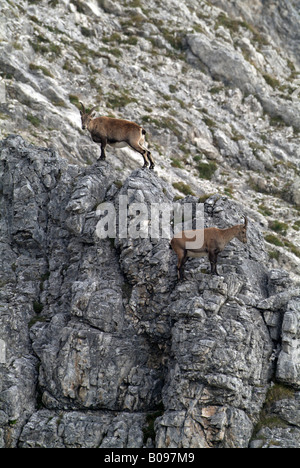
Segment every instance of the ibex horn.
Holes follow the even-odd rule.
[[[98,105],[97,105],[93,107],[92,108],[89,112],[90,115],[97,107],[98,109]]]

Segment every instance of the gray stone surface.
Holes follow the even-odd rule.
[[[299,70],[299,2],[295,0],[262,1],[194,0],[127,0],[52,1],[2,0],[0,8],[0,417],[0,447],[299,447],[299,404],[300,376],[299,357],[300,237],[299,212],[300,197]],[[169,248],[169,239],[139,238],[99,240],[97,233],[100,203],[113,203],[119,215],[119,195],[128,196],[131,227],[135,228],[132,214],[140,202],[171,205],[175,196],[181,204],[204,201],[205,225],[223,228],[240,222],[245,213],[249,219],[248,245],[233,240],[219,257],[220,278],[210,278],[208,261],[188,260],[185,283],[176,283],[176,256]],[[135,121],[147,129],[147,144],[156,162],[155,172],[141,171],[142,157],[130,149],[108,150],[106,162],[97,162],[100,151],[80,125],[79,100],[89,107],[99,105],[97,113]],[[141,227],[151,229],[152,225],[144,222]]]
[[[201,197],[217,193],[229,196],[251,208],[254,219],[260,224],[264,237],[268,236],[269,267],[273,269],[286,269],[294,281],[300,282],[299,184],[300,139],[299,134],[299,6],[297,1],[228,0],[170,0],[166,2],[143,0],[114,1],[108,0],[76,0],[52,1],[2,0],[0,20],[0,140],[15,132],[38,147],[53,148],[69,163],[85,166],[94,164],[100,154],[99,145],[92,142],[89,134],[81,129],[79,109],[81,100],[87,108],[98,105],[97,113],[132,120],[144,126],[147,132],[147,144],[156,162],[156,173],[176,189],[176,196],[182,197],[189,192]],[[118,171],[117,180],[123,184],[131,173],[143,164],[142,156],[127,148],[107,151],[108,161]],[[83,219],[70,213],[69,225],[80,231]],[[95,181],[90,180],[92,190],[96,188]],[[76,194],[69,207],[76,205]]]
[[[300,307],[299,291],[283,270],[269,270],[265,245],[259,225],[249,216],[248,241],[246,245],[233,240],[220,256],[220,277],[209,276],[207,260],[190,260],[186,266],[186,280],[178,284],[176,274],[176,256],[169,248],[169,239],[98,239],[96,229],[100,216],[97,206],[105,201],[114,203],[118,214],[119,195],[128,196],[129,212],[140,202],[172,204],[174,193],[171,187],[150,171],[135,170],[120,188],[118,173],[106,162],[83,168],[68,164],[55,151],[29,145],[19,136],[13,135],[0,143],[1,204],[0,341],[5,344],[5,359],[0,359],[0,447],[132,447],[237,448],[250,446],[255,447],[274,439],[277,445],[294,447],[298,444],[299,380],[299,355],[298,318]],[[205,223],[223,228],[239,222],[246,207],[223,196],[213,195],[205,201]],[[284,424],[270,425],[260,419],[272,378],[294,391],[277,399],[267,411],[275,413]],[[198,199],[189,196],[182,203]]]

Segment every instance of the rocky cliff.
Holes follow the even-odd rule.
[[[168,239],[100,239],[97,235],[98,205],[106,201],[117,204],[119,195],[128,195],[129,208],[135,203],[173,203],[172,188],[149,170],[137,170],[120,186],[117,172],[107,163],[95,164],[86,168],[68,164],[53,151],[28,145],[20,136],[11,136],[1,143],[1,296],[0,335],[2,346],[0,403],[1,447],[248,447],[252,438],[251,446],[297,446],[300,440],[299,411],[300,370],[299,363],[299,322],[300,293],[283,270],[268,270],[264,239],[258,224],[250,220],[247,246],[234,240],[220,256],[220,277],[207,274],[207,263],[193,260],[187,264],[185,281],[178,284],[176,274],[176,256],[169,248]],[[213,195],[204,202],[206,225],[224,227],[238,222],[245,207],[224,197]]]
[[[299,1],[283,0],[271,1],[171,0],[167,2],[136,0],[117,1],[105,0],[40,0],[1,0],[0,13],[0,137],[4,138],[13,133],[20,134],[32,144],[56,149],[68,162],[82,165],[93,164],[99,156],[99,148],[81,128],[78,107],[81,100],[87,107],[99,104],[99,113],[136,121],[146,127],[148,143],[157,164],[156,173],[175,188],[177,197],[192,194],[199,196],[220,193],[236,200],[243,198],[262,228],[273,268],[286,268],[295,280],[300,281],[299,170],[299,89]],[[141,163],[141,157],[126,149],[110,152],[110,163],[118,170],[122,181]]]
[[[0,7],[0,236],[0,447],[300,447],[300,382],[299,331],[300,297],[299,34],[299,2],[196,0],[143,1],[79,0],[2,0]],[[239,222],[243,213],[249,217],[248,244],[232,241],[220,256],[220,277],[210,277],[205,259],[188,261],[184,283],[176,282],[176,259],[167,239],[98,239],[97,227],[100,217],[97,207],[105,201],[118,207],[119,195],[127,195],[129,206],[142,203],[204,202],[206,226],[226,227]],[[155,173],[141,170],[142,158],[129,149],[109,150],[107,162],[98,162],[99,148],[80,127],[79,100],[90,106],[99,103],[99,113],[134,120],[146,127],[148,144],[156,161]]]

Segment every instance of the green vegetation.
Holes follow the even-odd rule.
[[[239,20],[236,20],[227,16],[224,12],[220,13],[217,19],[217,21],[215,25],[215,30],[216,30],[221,26],[222,26],[228,29],[232,32],[238,32],[240,27],[245,23]]]
[[[184,167],[184,166],[180,160],[175,158],[171,158],[172,161],[171,166],[177,168],[183,169]]]
[[[299,258],[300,258],[300,249],[287,239],[283,238],[285,237],[280,238],[275,235],[271,234],[267,234],[265,237],[265,241],[278,247],[285,247],[292,253]]]
[[[0,112],[0,120],[8,120],[9,119],[8,115],[5,114]]]
[[[33,309],[36,314],[40,314],[41,313],[43,309],[43,305],[36,301],[34,301],[33,304]]]
[[[174,29],[174,24],[161,19],[151,19],[148,11],[144,8],[142,8],[143,12],[147,17],[139,13],[134,14],[129,17],[125,18],[120,21],[122,27],[123,33],[129,36],[133,36],[138,37],[139,33],[142,29],[145,22],[152,23],[159,29],[161,35],[169,46],[166,51],[161,49],[161,41],[157,41],[157,38],[153,36],[151,37],[146,36],[145,38],[152,44],[153,48],[152,54],[156,55],[159,47],[160,53],[164,52],[168,56],[176,55],[177,56],[182,53],[184,47],[183,42],[183,38],[185,37],[186,31],[181,29]],[[136,33],[132,30],[136,28]],[[128,41],[124,40],[122,41],[125,43]],[[137,2],[140,0],[133,0]]]
[[[51,102],[54,106],[59,107],[66,107],[66,102],[65,104],[64,100],[60,99],[51,99]]]
[[[34,116],[31,114],[27,114],[26,118],[34,127],[38,128],[40,126],[41,122],[39,118],[35,116]]]
[[[81,109],[81,107],[78,96],[70,94],[69,97],[70,102],[79,109]]]
[[[224,90],[224,86],[215,86],[211,88],[210,87],[209,91],[212,95],[217,94],[218,94],[222,91]]]
[[[187,196],[188,195],[195,195],[190,186],[182,182],[176,182],[178,183],[173,183],[173,186],[174,188],[182,193]]]
[[[79,13],[83,13],[85,12],[84,7],[84,2],[79,0],[72,0],[72,2],[75,6],[77,10]]]
[[[229,187],[224,187],[224,193],[227,197],[232,198],[233,198],[233,187],[231,186]]]
[[[82,35],[89,38],[90,37],[96,36],[95,35],[95,34],[93,30],[85,27],[83,26],[81,26],[81,31]]]
[[[114,185],[119,189],[121,189],[123,187],[123,183],[122,180],[117,179],[117,180],[114,181]]]
[[[125,89],[118,93],[118,95],[114,94],[106,96],[106,102],[108,106],[109,107],[113,109],[126,107],[128,104],[133,103],[138,103],[137,99],[131,96],[129,90]]]
[[[266,82],[274,89],[280,87],[280,83],[278,79],[277,79],[273,76],[269,74],[263,74],[263,76]]]
[[[296,221],[292,227],[294,230],[299,231],[300,231],[300,221]]]
[[[204,122],[207,126],[207,127],[211,128],[215,128],[216,126],[216,124],[214,120],[207,116],[203,116],[203,120]]]
[[[214,193],[207,193],[209,194],[205,194],[199,197],[198,203],[205,203],[206,200],[210,198],[210,197],[214,195]]]
[[[273,221],[270,221],[269,224],[269,228],[276,232],[280,234],[286,235],[288,227],[289,226],[285,223],[281,222],[277,220]]]
[[[67,71],[72,73],[77,74],[78,72],[77,70],[69,60],[66,60],[63,66],[63,69]]]
[[[136,27],[136,28],[140,29],[145,21],[145,20],[144,16],[139,13],[136,14],[131,16],[130,18],[121,20],[120,22],[123,28],[123,30],[126,30],[126,28]]]
[[[298,248],[291,242],[287,240],[284,240],[284,246],[287,247],[290,251],[292,253],[299,258],[300,258],[300,249]]]
[[[182,133],[180,129],[179,129],[177,125],[176,120],[171,117],[161,117],[160,122],[160,124],[161,128],[165,128],[170,130],[173,133],[180,139],[182,138]]]
[[[278,261],[280,256],[280,253],[278,251],[274,250],[270,250],[268,251],[269,257],[270,259],[274,259]]]
[[[265,204],[260,204],[258,207],[258,211],[265,216],[271,216],[272,214],[272,213],[269,208],[264,205]]]
[[[121,36],[121,35],[117,33],[114,33],[109,36],[103,36],[102,41],[105,44],[115,44],[118,48],[121,44],[125,44],[133,46],[137,45],[138,41],[138,37],[131,33],[129,35],[129,32],[125,38]]]
[[[260,418],[255,428],[253,438],[255,438],[258,432],[264,427],[274,428],[275,427],[288,427],[285,421],[275,414],[272,413],[272,407],[275,402],[282,400],[286,400],[294,398],[295,393],[293,389],[281,384],[276,383],[271,387],[270,387],[267,393],[265,403],[263,408],[260,414]]]
[[[165,39],[171,46],[174,50],[181,51],[183,48],[183,38],[185,34],[185,31],[178,31],[170,30],[164,27],[159,27],[159,28]]]
[[[231,33],[238,33],[240,28],[246,29],[252,33],[254,41],[259,43],[261,45],[267,45],[268,41],[265,36],[258,32],[255,27],[243,20],[239,20],[231,18],[223,12],[218,16],[215,26],[215,30],[222,26],[230,30]]]
[[[45,67],[43,66],[33,64],[35,63],[30,63],[29,68],[32,71],[37,71],[41,70],[44,75],[49,77],[54,78],[53,74]]]
[[[274,127],[284,127],[286,124],[282,116],[278,115],[276,116],[274,116],[270,117],[270,125]]]
[[[39,322],[46,322],[46,317],[38,316],[33,317],[29,322],[28,325],[29,329],[30,328],[34,325]]]
[[[272,234],[267,234],[265,237],[265,239],[267,242],[272,244],[276,246],[284,247],[284,243],[276,236]]]
[[[48,42],[48,41],[40,35],[34,38],[36,39],[33,41],[29,41],[30,44],[36,53],[46,54],[49,51],[47,46],[44,44]]]
[[[61,55],[62,51],[60,46],[51,42],[37,30],[35,31],[36,35],[34,36],[34,40],[30,40],[29,42],[32,47],[36,53],[47,54],[52,54],[54,59],[55,58]]]
[[[153,125],[158,128],[163,128],[168,129],[177,136],[180,141],[182,138],[182,133],[180,129],[178,127],[177,123],[175,119],[171,117],[167,117],[163,116],[163,117],[154,118],[150,115],[146,115],[142,117],[142,121],[145,123],[149,123]]]
[[[276,383],[268,390],[265,403],[268,406],[272,405],[274,402],[286,399],[290,399],[294,397],[295,393],[293,389],[282,384]]]
[[[118,58],[122,57],[122,52],[120,48],[112,48],[110,49],[105,47],[101,47],[96,50],[91,49],[87,47],[84,43],[77,41],[72,44],[77,53],[80,55],[79,62],[84,65],[89,64],[89,59],[93,60],[97,58],[105,58],[109,60],[110,67],[116,66],[113,64],[110,54]]]
[[[199,162],[197,166],[197,171],[198,169],[200,178],[208,180],[211,180],[217,168],[217,166],[215,162],[211,162],[207,163],[203,162]]]
[[[260,184],[259,180],[257,180],[250,176],[248,182],[248,183],[252,190],[253,190],[259,193],[267,194],[272,193],[273,189],[273,186],[270,184],[266,185],[262,184],[264,183]]]
[[[140,8],[138,7],[142,8],[142,6],[140,0],[128,0],[130,1],[126,2],[126,6],[127,6],[131,8]]]
[[[154,441],[156,436],[155,431],[155,423],[156,419],[163,415],[164,411],[163,405],[162,403],[158,405],[158,409],[154,412],[149,414],[146,416],[146,420],[147,426],[143,428],[143,436],[144,444],[146,444],[148,439],[150,438]]]

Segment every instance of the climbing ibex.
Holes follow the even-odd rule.
[[[217,258],[219,253],[223,251],[228,243],[235,237],[243,243],[247,243],[247,229],[248,221],[246,217],[244,217],[245,221],[243,225],[236,225],[227,229],[209,228],[204,229],[204,237],[203,246],[192,248],[191,244],[197,240],[197,230],[189,231],[183,231],[175,236],[171,241],[171,246],[177,255],[178,259],[177,269],[178,273],[178,279],[184,279],[184,265],[188,257],[192,257],[195,258],[208,255],[211,266],[211,274],[218,275],[217,268]],[[201,237],[199,232],[199,238]]]
[[[80,103],[82,107],[81,114],[82,127],[83,131],[87,128],[91,135],[93,141],[101,145],[101,154],[100,159],[102,160],[106,159],[105,148],[107,144],[119,148],[127,146],[127,145],[142,155],[144,159],[144,169],[150,164],[150,169],[154,169],[154,161],[149,150],[144,147],[146,130],[144,128],[133,122],[121,119],[106,117],[93,118],[92,113],[98,106],[93,107],[88,113],[83,104]]]

